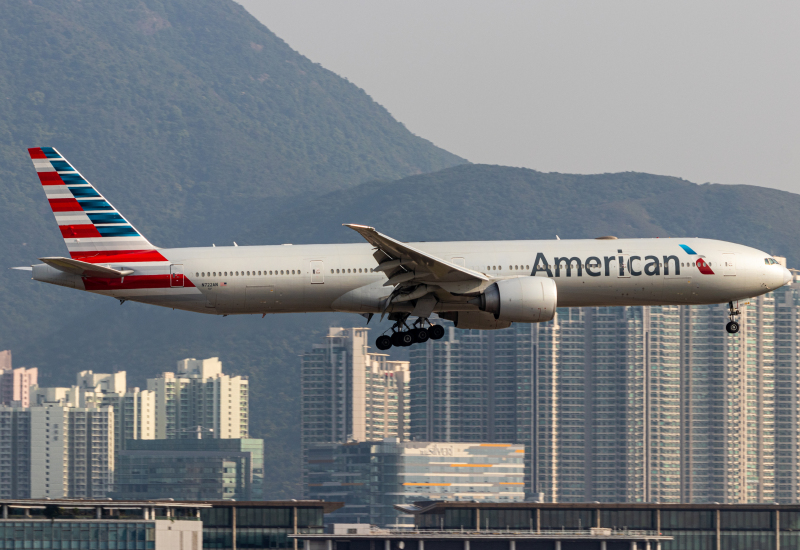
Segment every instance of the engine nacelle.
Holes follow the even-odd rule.
[[[471,311],[462,311],[458,312],[444,312],[439,314],[440,317],[454,322],[456,328],[464,329],[493,330],[507,328],[511,325],[511,322],[498,320],[490,313]]]
[[[498,321],[531,323],[544,322],[553,319],[557,305],[557,288],[555,283],[552,279],[541,277],[521,277],[501,280],[487,288],[485,292],[471,302],[478,306],[481,310],[492,314]]]

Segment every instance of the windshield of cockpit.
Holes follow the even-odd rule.
[[[768,265],[779,265],[779,262],[773,258],[765,258],[765,264]]]

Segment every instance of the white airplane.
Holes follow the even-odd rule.
[[[380,350],[441,338],[445,329],[428,321],[434,313],[461,328],[501,329],[514,322],[533,323],[551,320],[557,307],[728,303],[730,310],[729,334],[739,332],[737,302],[777,289],[792,280],[791,273],[767,253],[745,246],[708,239],[617,239],[613,237],[580,240],[437,242],[403,243],[364,225],[347,224],[368,242],[356,244],[205,247],[164,249],[152,245],[76,170],[52,147],[29,148],[29,152],[71,257],[45,257],[29,268],[35,280],[133,301],[196,312],[222,315],[303,312],[353,312],[371,318],[373,314],[387,314],[395,324],[375,341]]]

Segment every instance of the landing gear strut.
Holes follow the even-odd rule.
[[[729,302],[729,316],[730,320],[726,326],[726,331],[730,334],[735,334],[739,332],[740,328],[739,323],[734,318],[740,315],[740,311],[736,308],[734,306],[733,302]]]
[[[444,328],[440,325],[434,325],[426,318],[420,318],[416,320],[410,329],[406,323],[408,316],[406,316],[397,320],[391,328],[391,335],[383,334],[376,339],[376,347],[383,352],[389,349],[393,346],[398,347],[406,347],[418,343],[423,343],[431,339],[437,340],[442,338],[445,334]],[[427,322],[428,328],[424,327]]]

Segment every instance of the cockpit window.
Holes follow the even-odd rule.
[[[773,258],[765,258],[765,264],[768,265],[779,265],[779,262]]]

